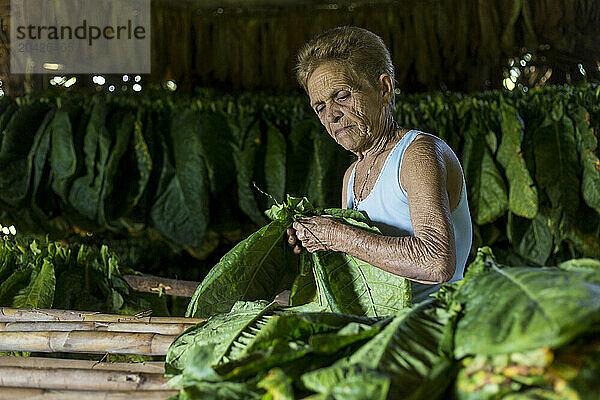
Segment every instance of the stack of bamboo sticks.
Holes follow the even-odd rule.
[[[64,310],[0,308],[0,352],[22,351],[27,352],[51,352],[111,354],[166,355],[169,346],[180,333],[203,320],[190,318],[129,316]],[[97,399],[165,399],[177,392],[167,386],[162,362],[124,363],[100,362],[55,358],[2,356],[0,360],[0,399]]]

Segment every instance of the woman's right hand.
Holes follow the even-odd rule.
[[[288,240],[287,241],[290,246],[293,247],[293,252],[296,254],[300,254],[304,248],[302,246],[301,242],[296,235],[296,231],[293,227],[289,227],[286,232],[288,236]]]

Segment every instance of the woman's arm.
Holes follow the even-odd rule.
[[[307,250],[311,252],[328,249],[347,253],[386,271],[421,283],[434,284],[449,281],[454,274],[456,254],[453,227],[451,222],[448,196],[446,188],[446,162],[443,151],[433,138],[427,137],[419,137],[405,150],[400,176],[400,181],[407,194],[414,236],[400,237],[391,237],[373,234],[328,218],[319,217],[307,218],[295,223],[296,236]]]
[[[346,171],[343,178],[342,187],[342,201],[341,208],[346,210],[347,206],[347,193],[349,180],[356,162],[355,160],[349,167]]]

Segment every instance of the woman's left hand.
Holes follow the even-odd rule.
[[[324,250],[334,250],[335,239],[339,234],[339,228],[342,224],[331,218],[317,216],[315,217],[302,217],[292,224],[295,231],[295,236],[300,242],[301,246],[311,253]]]

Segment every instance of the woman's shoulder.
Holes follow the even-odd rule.
[[[446,182],[449,198],[451,210],[454,210],[460,199],[463,183],[463,173],[461,164],[457,156],[448,144],[440,138],[434,135],[421,132],[422,134],[417,135],[407,149],[405,154],[408,164],[414,164],[414,168],[409,168],[405,175],[411,170],[419,170],[423,164],[437,165],[446,173]],[[403,175],[401,170],[401,179],[408,179]]]

